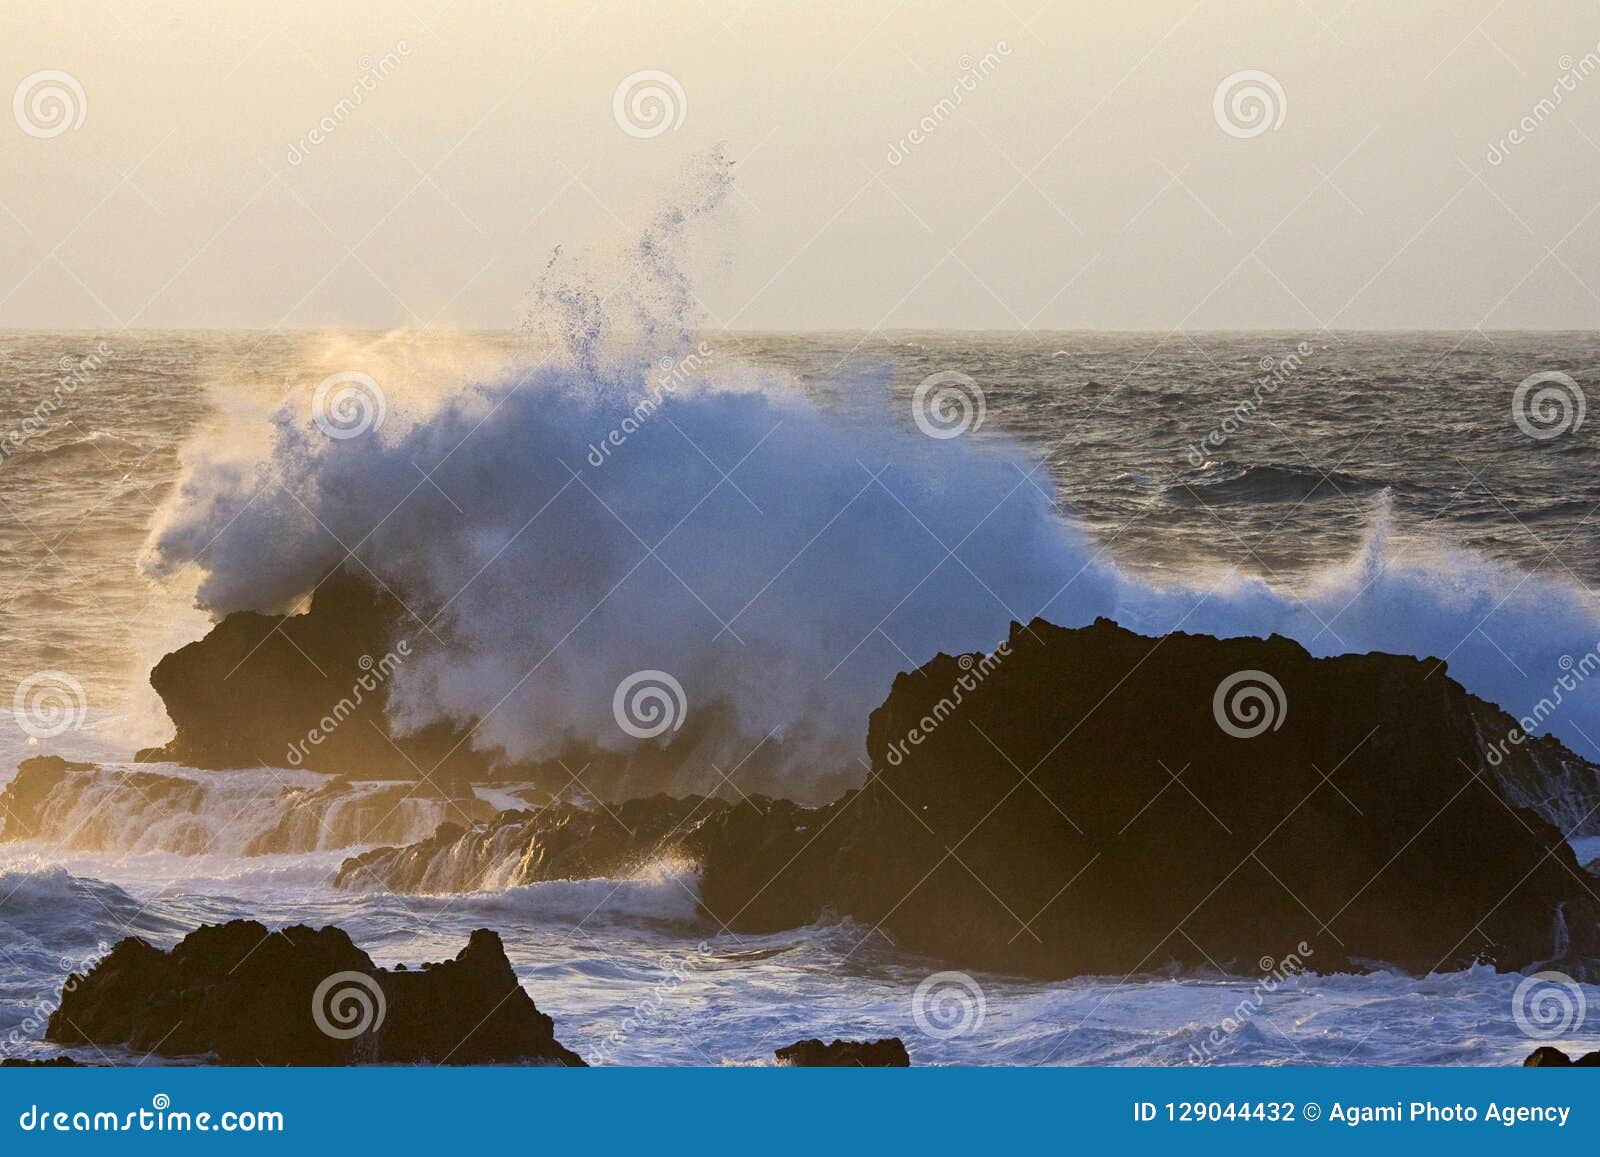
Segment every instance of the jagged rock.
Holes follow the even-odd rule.
[[[910,1059],[903,1042],[898,1038],[889,1038],[868,1042],[835,1040],[828,1044],[814,1038],[800,1041],[774,1052],[779,1064],[797,1067],[909,1067]]]
[[[701,825],[731,807],[726,801],[696,796],[682,799],[660,795],[645,799],[625,800],[606,809],[557,802],[542,809],[500,812],[486,824],[469,827],[451,821],[441,825],[430,838],[404,847],[378,848],[345,861],[336,878],[337,886],[356,889],[378,886],[394,892],[441,892],[469,890],[494,883],[503,887],[556,879],[576,879],[624,875],[660,856],[693,846]],[[516,849],[516,863],[507,871],[507,849]],[[448,876],[438,871],[448,860]]]
[[[582,1065],[582,1059],[555,1040],[552,1019],[539,1011],[519,984],[496,933],[479,929],[456,958],[418,973],[379,970],[340,928],[295,926],[272,932],[252,920],[200,927],[166,953],[137,938],[124,939],[85,975],[68,978],[44,1039],[64,1045],[119,1045],[164,1056],[211,1054],[224,1065],[344,1065],[363,1062],[476,1064],[506,1062]]]
[[[1524,1067],[1600,1067],[1600,1051],[1592,1051],[1584,1054],[1575,1061],[1563,1051],[1552,1046],[1539,1046],[1523,1062]]]
[[[1221,961],[1250,973],[1294,953],[1312,970],[1363,968],[1378,960],[1418,973],[1486,960],[1517,970],[1559,955],[1564,925],[1572,970],[1589,971],[1600,952],[1600,907],[1578,877],[1575,858],[1552,823],[1506,800],[1480,740],[1515,725],[1509,716],[1467,692],[1435,661],[1380,654],[1317,659],[1288,638],[1141,637],[1106,620],[1072,631],[1037,620],[1011,630],[1007,656],[950,712],[944,708],[970,667],[947,655],[900,679],[870,723],[868,745],[875,775],[823,868],[838,882],[861,881],[838,909],[887,930],[900,945],[981,967],[1050,973],[1129,973],[1175,964],[1203,968]],[[1284,693],[1259,735],[1240,739],[1219,725],[1213,693],[1231,676],[1252,671],[1268,673]],[[813,847],[794,866],[803,873],[820,849]],[[1515,769],[1524,753],[1513,748],[1503,762]]]
[[[0,1060],[0,1067],[24,1067],[45,1068],[68,1067],[98,1067],[90,1065],[86,1065],[68,1056],[61,1055],[45,1059],[29,1059],[8,1057]]]
[[[443,829],[423,845],[378,851],[345,867],[394,888],[439,891],[470,887],[513,856],[517,881],[616,873],[667,851],[699,864],[703,909],[734,930],[761,932],[793,927],[829,914],[851,917],[901,946],[971,967],[1054,977],[1216,967],[1250,975],[1293,956],[1298,970],[1369,970],[1377,961],[1415,974],[1487,961],[1510,971],[1555,961],[1571,975],[1594,975],[1600,952],[1600,910],[1562,833],[1547,817],[1519,805],[1523,788],[1539,771],[1517,745],[1491,765],[1485,742],[1516,727],[1510,716],[1466,692],[1437,662],[1380,654],[1318,659],[1287,638],[1141,637],[1106,620],[1075,630],[1039,621],[1014,628],[997,656],[941,656],[897,681],[868,726],[869,781],[823,808],[785,801],[638,800],[623,824],[571,807],[503,814],[489,827]],[[1241,739],[1218,725],[1213,692],[1237,672],[1268,672],[1286,699],[1258,736]],[[1539,752],[1593,770],[1570,751]]]

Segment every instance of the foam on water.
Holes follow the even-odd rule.
[[[996,438],[930,439],[886,407],[863,402],[847,416],[825,409],[778,376],[752,367],[723,367],[720,379],[686,381],[634,420],[652,380],[586,355],[456,384],[401,428],[332,440],[296,405],[280,410],[253,463],[193,453],[188,475],[151,539],[154,574],[198,567],[200,602],[214,614],[293,607],[341,562],[344,541],[430,626],[392,685],[391,716],[402,731],[439,721],[476,728],[473,743],[526,759],[555,758],[572,746],[625,751],[643,743],[616,725],[612,692],[634,671],[663,669],[680,682],[696,718],[719,721],[686,762],[737,760],[764,734],[785,739],[791,795],[811,795],[811,779],[855,763],[865,720],[896,673],[941,652],[990,649],[1014,618],[1082,625],[1103,614],[1144,633],[1287,634],[1320,655],[1376,650],[1447,659],[1456,679],[1519,716],[1530,714],[1580,658],[1600,648],[1600,615],[1580,585],[1435,543],[1394,550],[1388,489],[1366,498],[1367,533],[1357,553],[1288,587],[1237,572],[1155,581],[1115,565],[1061,514],[1047,475],[1020,447]],[[1533,721],[1582,751],[1600,731],[1600,683],[1573,679],[1558,711]],[[596,465],[588,453],[613,430],[633,430]],[[416,463],[427,463],[441,492],[418,493]]]
[[[412,784],[367,781],[343,784],[313,773],[267,768],[204,772],[164,763],[112,764],[85,771],[69,771],[37,804],[38,840],[49,845],[81,851],[129,854],[164,853],[182,856],[220,854],[225,856],[332,850],[389,842],[406,843],[424,838],[458,810],[445,800],[412,795]],[[21,838],[0,820],[0,840]]]

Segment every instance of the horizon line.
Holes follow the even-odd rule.
[[[1328,335],[1348,334],[1377,335],[1432,334],[1442,335],[1491,334],[1548,335],[1567,334],[1600,335],[1600,328],[1462,327],[1395,326],[1363,328],[1234,327],[1195,329],[1131,328],[1040,328],[992,327],[974,328],[934,327],[858,328],[808,327],[788,329],[770,328],[705,328],[696,334],[718,333],[739,336],[850,336],[942,335],[957,336],[988,335],[1019,336],[1079,335],[1112,336]],[[176,333],[317,335],[322,334],[363,334],[386,335],[391,333],[509,335],[524,332],[520,326],[427,325],[423,326],[379,326],[327,324],[295,327],[183,325],[126,327],[69,326],[0,326],[0,335],[55,334],[172,334]]]

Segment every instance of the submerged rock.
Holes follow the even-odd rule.
[[[200,926],[167,953],[136,937],[122,940],[85,975],[68,978],[44,1039],[63,1045],[116,1045],[169,1057],[208,1054],[227,1065],[346,1065],[358,1063],[541,1063],[580,1066],[585,1062],[555,1039],[552,1019],[538,1010],[516,979],[497,933],[479,929],[456,958],[415,973],[380,970],[339,928],[295,926],[271,932],[255,921]]]
[[[869,723],[869,780],[823,808],[758,797],[748,800],[633,800],[622,821],[572,806],[501,814],[492,824],[441,829],[431,840],[346,861],[344,884],[437,892],[582,875],[615,875],[668,852],[700,866],[702,908],[723,925],[752,933],[795,927],[828,915],[850,917],[901,947],[972,967],[1052,977],[1214,967],[1241,974],[1395,968],[1416,974],[1486,962],[1510,971],[1550,962],[1575,975],[1593,975],[1600,952],[1600,911],[1561,829],[1525,804],[1527,785],[1562,763],[1593,777],[1595,768],[1564,748],[1508,746],[1491,762],[1486,752],[1516,721],[1447,677],[1442,663],[1379,653],[1318,659],[1287,638],[1141,637],[1106,620],[1078,629],[1018,623],[995,655],[940,656],[897,682]],[[1282,693],[1260,701],[1270,715],[1240,724],[1223,715],[1229,682],[1265,673]]]
[[[869,1042],[835,1040],[828,1044],[814,1038],[800,1041],[774,1052],[779,1064],[797,1067],[909,1067],[910,1059],[903,1042],[898,1038],[887,1038]]]

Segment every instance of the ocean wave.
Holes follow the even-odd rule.
[[[984,420],[981,395],[936,416],[900,406],[880,368],[838,384],[835,393],[863,401],[843,412],[813,402],[795,379],[745,364],[699,336],[700,318],[681,258],[693,225],[726,197],[725,165],[659,214],[627,256],[620,279],[555,266],[535,293],[529,328],[553,338],[552,351],[489,371],[400,335],[366,346],[362,357],[408,405],[358,437],[329,438],[315,420],[313,398],[297,395],[263,422],[248,453],[202,439],[187,448],[184,478],[149,536],[148,573],[165,578],[195,568],[200,605],[213,614],[294,608],[346,558],[342,543],[361,543],[361,562],[430,626],[392,683],[387,709],[401,733],[436,724],[470,730],[474,746],[519,761],[561,760],[576,751],[648,756],[673,743],[678,772],[635,788],[689,790],[708,765],[734,766],[759,746],[783,795],[816,797],[818,778],[856,767],[864,721],[896,674],[940,652],[988,651],[1015,620],[1084,625],[1103,615],[1148,635],[1179,629],[1225,636],[1287,634],[1320,655],[1377,650],[1443,658],[1466,687],[1518,714],[1540,700],[1568,661],[1598,645],[1600,617],[1578,584],[1390,535],[1388,494],[1401,481],[1280,461],[1218,465],[1183,480],[1196,495],[1252,506],[1334,499],[1342,527],[1369,522],[1360,551],[1289,586],[1234,573],[1156,584],[1116,566],[1071,517],[1038,461]],[[618,722],[612,695],[631,676],[665,669],[684,690],[682,718],[643,738]],[[1581,749],[1600,731],[1600,685],[1579,687],[1557,716],[1539,723]],[[1152,370],[1133,376],[1145,410],[1174,408],[1193,393]],[[1132,423],[1081,422],[1056,443],[1143,439]],[[929,418],[942,416],[982,435],[946,438]],[[626,301],[602,304],[594,286],[621,283]],[[1108,394],[1096,377],[1081,393]]]
[[[81,436],[46,446],[28,446],[24,448],[41,457],[61,456],[82,453],[133,450],[138,448],[128,439],[105,430],[93,430]]]
[[[1337,470],[1326,472],[1310,467],[1273,463],[1253,465],[1227,460],[1215,460],[1183,475],[1167,487],[1179,501],[1263,503],[1303,502],[1315,496],[1326,499],[1338,499],[1355,494],[1365,495],[1388,488],[1392,483]]]
[[[18,999],[34,995],[43,986],[52,995],[69,973],[86,969],[124,935],[139,935],[158,942],[181,934],[184,926],[160,908],[140,901],[115,884],[70,873],[62,867],[42,866],[0,868],[0,943],[4,944],[7,967],[0,975],[0,993]]]
[[[545,881],[501,890],[469,893],[464,897],[476,913],[566,925],[591,921],[606,923],[641,922],[683,925],[707,924],[699,909],[699,874],[692,864],[670,858],[651,862],[627,877]]]

